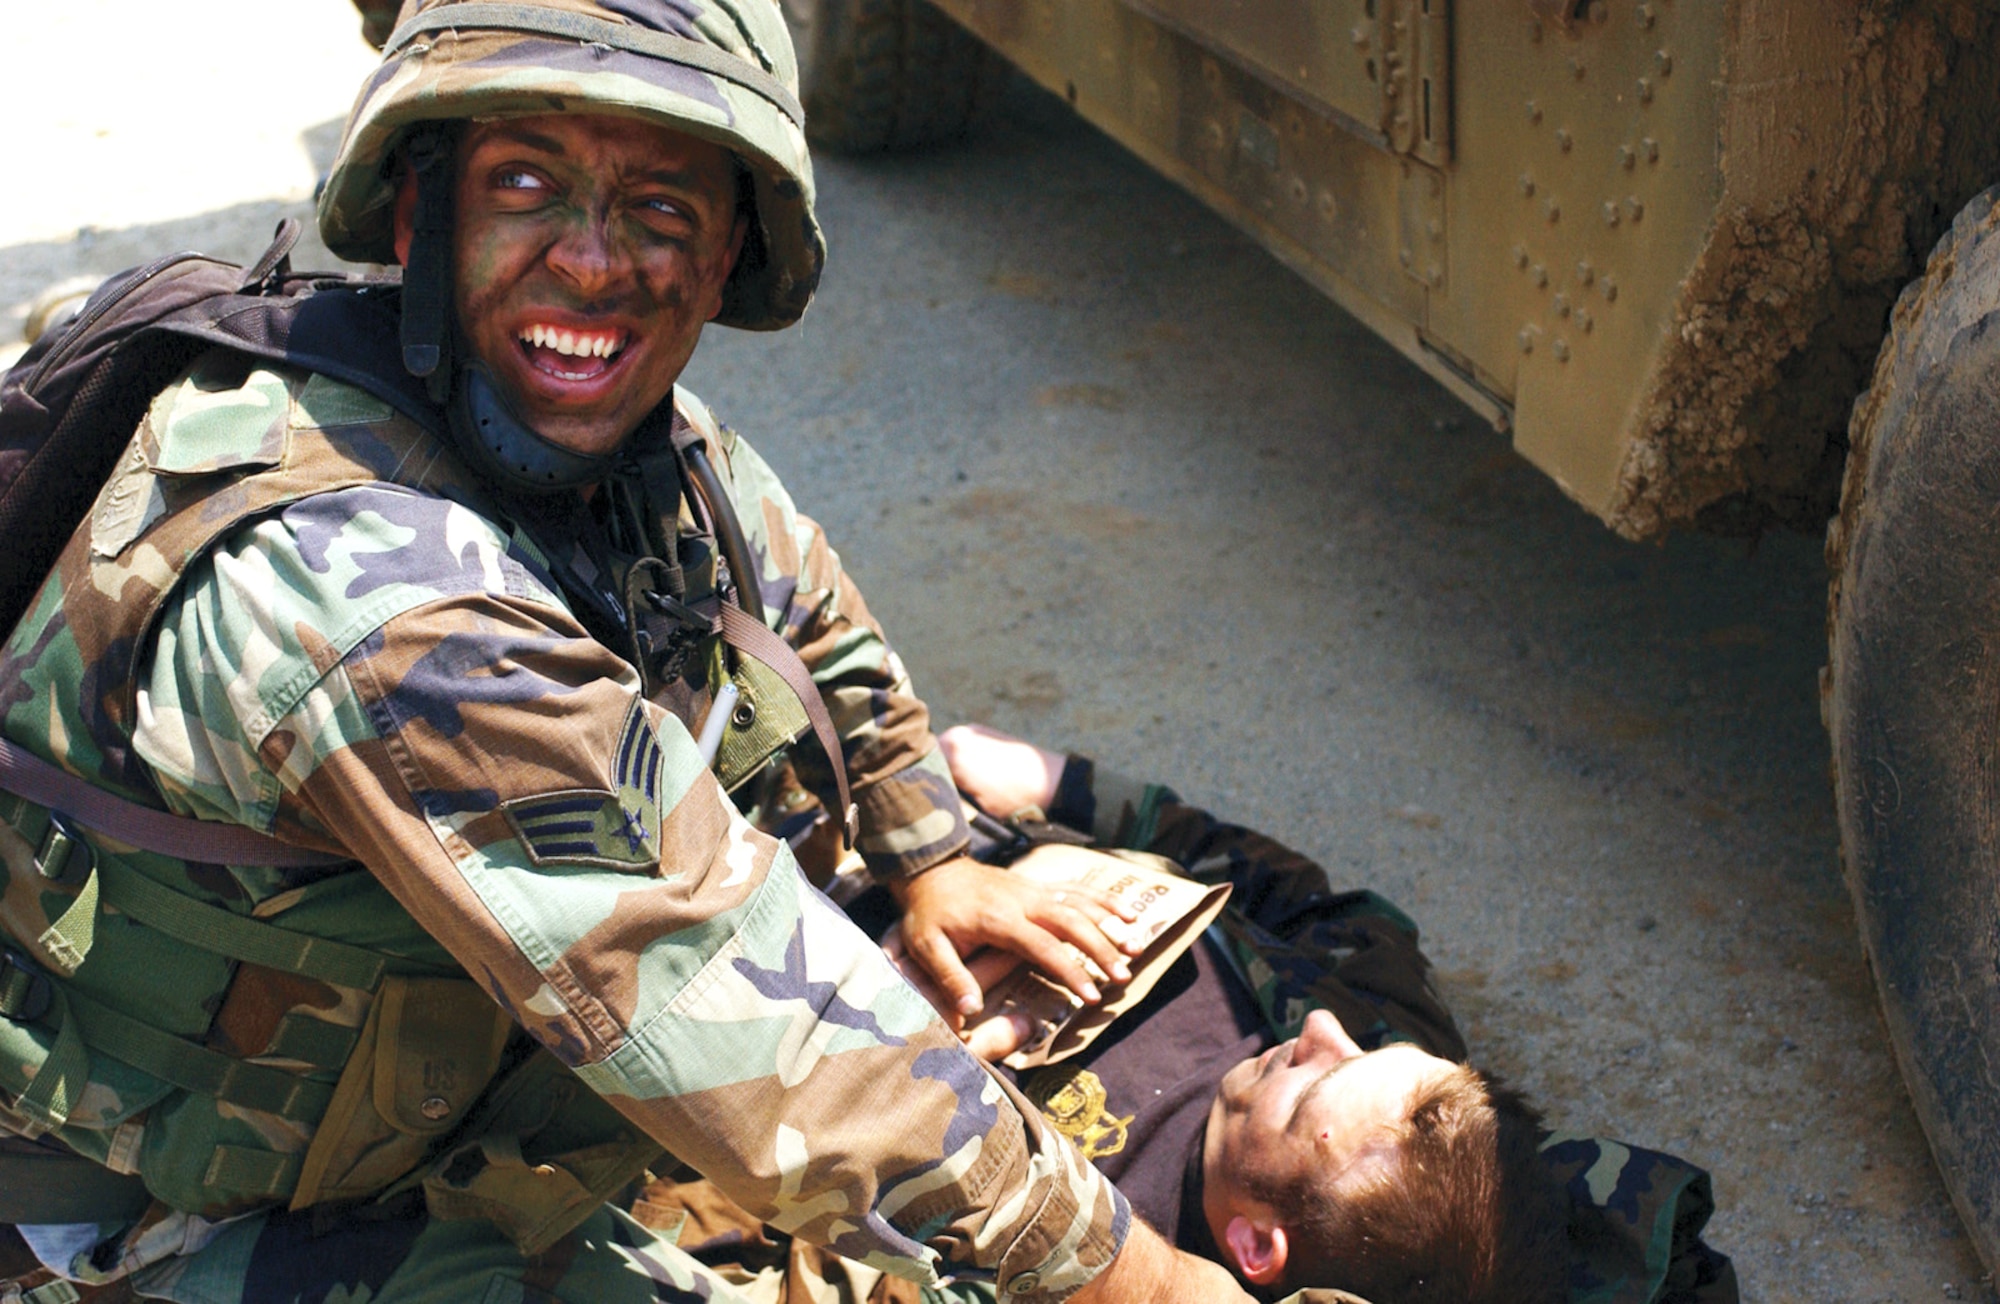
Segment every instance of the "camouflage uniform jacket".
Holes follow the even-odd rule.
[[[107,790],[354,858],[360,869],[302,871],[178,862],[91,838],[104,871],[101,908],[76,910],[83,888],[38,880],[27,866],[45,815],[10,801],[0,836],[9,876],[0,916],[16,950],[60,976],[50,929],[82,915],[96,927],[80,966],[56,985],[68,1008],[35,1026],[0,1024],[0,1122],[143,1177],[152,1194],[178,1209],[218,1218],[298,1196],[302,1180],[354,1195],[403,1175],[414,1136],[419,1159],[509,1106],[475,1089],[523,1057],[519,1046],[415,1000],[387,1003],[376,994],[464,975],[623,1117],[778,1228],[920,1281],[950,1265],[1034,1300],[1062,1298],[1110,1260],[1130,1220],[1124,1201],[1011,1091],[973,1061],[859,932],[804,883],[786,846],[751,830],[702,764],[684,721],[661,707],[556,581],[543,532],[478,489],[434,436],[360,389],[213,353],[156,399],[121,464],[0,658],[0,720],[6,736]],[[813,671],[841,735],[861,817],[861,851],[884,874],[921,867],[958,850],[964,829],[922,706],[816,526],[797,513],[768,467],[684,394],[681,410],[703,428],[759,557],[764,605]],[[333,1173],[311,1171],[320,1122],[369,1094],[350,1068],[407,1006],[461,1045],[458,1091],[433,1090],[453,1065],[379,1066],[372,1075],[385,1148]],[[188,948],[147,904],[163,885],[184,902],[377,956],[381,974],[330,981],[326,965],[259,963]],[[425,1180],[434,1212],[482,1213],[477,1170],[509,1168],[495,1183],[541,1181],[537,1156],[492,1147]],[[56,1061],[56,1015],[91,1045],[88,1079],[35,1092],[36,1070]],[[112,1053],[134,1022],[171,1034],[172,1070],[141,1071]],[[591,1193],[625,1176],[573,1143]],[[285,1095],[244,1088],[269,1069],[305,1084]]]

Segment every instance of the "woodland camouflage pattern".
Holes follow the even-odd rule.
[[[429,120],[577,111],[641,118],[723,146],[743,160],[754,187],[754,230],[726,290],[719,323],[753,329],[778,329],[799,319],[817,286],[825,256],[824,240],[813,214],[814,181],[802,124],[759,90],[727,77],[608,47],[470,26],[424,36],[400,49],[392,48],[360,93],[318,205],[321,236],[333,254],[358,262],[395,263],[391,234],[392,160],[404,133],[415,123]],[[536,7],[640,26],[696,40],[776,79],[796,97],[799,70],[776,3],[761,0],[539,0]],[[462,0],[413,0],[402,8],[401,20],[450,8]]]
[[[1254,991],[1274,1041],[1295,1037],[1311,1009],[1329,1009],[1367,1050],[1409,1041],[1437,1055],[1464,1060],[1464,1040],[1432,985],[1414,921],[1373,891],[1334,891],[1322,866],[1272,839],[1186,804],[1167,786],[1130,780],[1072,756],[1052,818],[1092,834],[1097,844],[1159,854],[1202,881],[1232,883],[1232,897],[1217,925],[1237,970]],[[1558,1133],[1547,1140],[1543,1154],[1571,1204],[1571,1304],[1738,1304],[1731,1263],[1699,1239],[1713,1208],[1707,1173],[1673,1156],[1605,1139]],[[979,1282],[919,1287],[833,1258],[820,1249],[779,1236],[736,1207],[709,1182],[653,1182],[632,1212],[664,1230],[760,1304],[991,1304],[993,1292]],[[1337,1304],[1357,1297],[1317,1288],[1290,1295],[1283,1304]]]
[[[494,503],[431,435],[359,389],[216,352],[156,399],[123,461],[0,658],[0,726],[8,737],[103,788],[355,858],[365,867],[308,871],[181,863],[91,838],[100,859],[95,935],[64,991],[95,1049],[85,1077],[51,1093],[53,1022],[0,1022],[0,1124],[142,1176],[162,1205],[102,1260],[146,1269],[143,1289],[177,1273],[238,1272],[261,1237],[305,1236],[313,1215],[266,1215],[216,1231],[209,1222],[321,1193],[377,1191],[399,1178],[432,1214],[415,1246],[521,1262],[468,1215],[497,1219],[518,1243],[587,1272],[576,1245],[647,1244],[637,1224],[606,1219],[597,1202],[670,1148],[766,1223],[876,1268],[929,1283],[942,1271],[1022,1286],[1021,1300],[1059,1300],[1109,1262],[1130,1221],[1123,1199],[956,1041],[874,947],[803,880],[787,846],[752,830],[703,766],[683,720],[651,699],[601,623],[558,584],[550,558],[580,545],[558,513],[531,521]],[[754,452],[678,391],[675,402],[708,441],[759,558],[766,617],[801,650],[837,722],[861,814],[861,849],[878,873],[910,872],[957,852],[966,834],[922,704],[825,540]],[[376,981],[334,981],[192,949],[143,921],[147,883],[228,914],[363,949],[380,963]],[[46,816],[17,801],[0,836],[8,877],[0,918],[19,953],[60,975],[44,936],[84,889],[39,879],[29,864]],[[280,1102],[236,1082],[204,1093],[103,1053],[118,1013],[172,1034],[177,1045],[305,1085]],[[427,1019],[453,1049],[442,1059],[399,1056],[387,1025]],[[322,1172],[312,1142],[338,1118],[366,1143]],[[706,687],[659,693],[698,720]],[[539,1222],[506,1213],[520,1188]],[[571,1101],[527,1119],[521,1101]],[[492,1002],[534,1038],[510,1037]]]

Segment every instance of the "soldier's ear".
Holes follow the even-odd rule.
[[[400,264],[407,265],[410,245],[413,236],[417,198],[417,188],[415,174],[411,168],[403,167],[397,180],[393,210],[393,244],[395,256]]]
[[[741,255],[748,233],[749,217],[740,206],[734,219],[721,277],[716,281],[713,308],[705,320],[713,321],[724,308],[724,290]]]
[[[1231,1218],[1224,1235],[1225,1248],[1236,1269],[1246,1280],[1261,1286],[1275,1286],[1281,1281],[1288,1256],[1288,1235],[1282,1226],[1274,1225],[1267,1227],[1240,1214]]]

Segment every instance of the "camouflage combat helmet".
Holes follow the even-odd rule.
[[[383,63],[361,90],[318,205],[319,230],[330,251],[352,261],[393,263],[393,161],[412,127],[427,122],[555,112],[585,112],[642,119],[721,145],[742,159],[752,180],[755,205],[750,235],[725,291],[718,323],[751,329],[779,329],[799,319],[818,284],[825,246],[813,213],[814,185],[799,103],[796,54],[775,0],[535,0],[531,3],[496,3],[489,0],[410,0],[384,50]]]

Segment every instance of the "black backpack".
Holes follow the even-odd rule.
[[[248,269],[188,251],[167,255],[109,278],[65,324],[37,340],[0,383],[0,551],[0,635],[15,625],[117,462],[153,397],[208,348],[226,346],[268,361],[303,367],[360,386],[424,424],[436,427],[439,413],[402,365],[396,342],[398,275],[292,274],[288,258],[300,227],[290,217],[281,223],[269,248]]]

